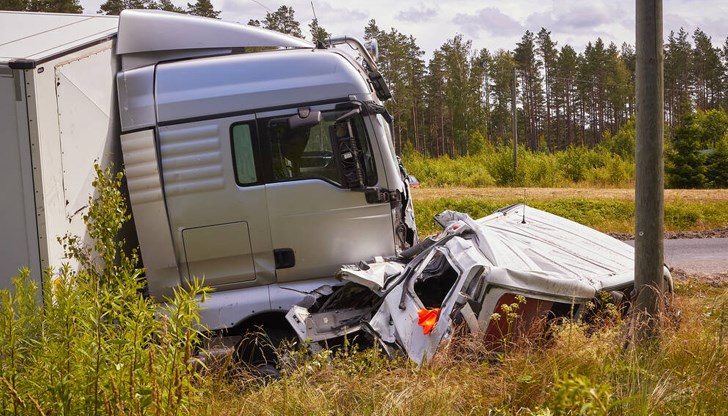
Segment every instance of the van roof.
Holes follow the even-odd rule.
[[[20,12],[12,11],[0,11],[0,64],[11,64],[17,62],[39,63],[92,44],[98,43],[114,37],[117,31],[118,23],[118,16]]]

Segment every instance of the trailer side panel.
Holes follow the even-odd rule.
[[[12,277],[18,274],[18,267],[29,267],[33,272],[33,278],[40,282],[40,258],[37,233],[32,175],[31,157],[28,128],[25,71],[0,66],[0,141],[3,149],[0,153],[0,224],[0,287],[5,288],[10,287]]]

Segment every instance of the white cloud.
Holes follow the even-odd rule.
[[[461,29],[463,33],[472,36],[477,39],[482,31],[494,36],[506,37],[523,34],[524,28],[518,21],[502,12],[498,8],[491,7],[478,10],[471,14],[463,13],[459,13],[454,17],[453,21]]]
[[[635,17],[635,0],[553,0],[549,1],[501,0],[405,0],[395,3],[390,0],[368,0],[364,2],[343,2],[331,0],[314,0],[316,14],[322,27],[336,35],[363,36],[364,29],[370,19],[375,19],[380,28],[387,31],[393,27],[401,33],[414,36],[428,58],[438,48],[458,33],[462,33],[466,40],[473,40],[473,48],[501,49],[513,49],[527,29],[536,33],[543,27],[552,32],[552,38],[561,46],[568,44],[581,51],[587,43],[601,37],[606,43],[613,42],[620,46],[622,42],[634,43]],[[728,25],[723,23],[722,17],[728,15],[728,0],[664,0],[663,8],[665,37],[671,29],[677,31],[682,25],[690,34],[699,27],[712,37],[715,46],[722,45],[728,35]],[[245,23],[250,19],[262,19],[267,11],[276,9],[282,4],[293,7],[305,35],[313,16],[310,0],[212,0],[214,7],[222,12],[221,16],[224,20]],[[81,0],[87,13],[94,14],[103,0]],[[178,5],[183,7],[194,0],[172,0]]]
[[[432,8],[425,7],[421,5],[418,7],[410,7],[409,9],[403,10],[398,13],[396,17],[398,20],[407,22],[412,23],[421,23],[425,22],[430,21],[437,16],[438,12],[436,9]]]

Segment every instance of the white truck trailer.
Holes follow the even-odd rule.
[[[127,10],[118,17],[8,12],[0,12],[0,188],[1,214],[0,287],[8,287],[19,266],[28,266],[38,282],[46,269],[56,270],[66,259],[57,238],[67,233],[84,236],[83,216],[92,187],[94,162],[123,164],[126,170],[130,201],[150,295],[161,299],[196,275],[215,290],[205,305],[201,322],[211,330],[240,330],[253,325],[287,325],[283,315],[308,292],[332,277],[341,265],[376,256],[391,256],[413,244],[416,234],[406,177],[392,147],[388,114],[381,105],[390,95],[370,55],[358,41],[344,38],[338,42],[351,45],[354,54],[258,28],[166,12]]]

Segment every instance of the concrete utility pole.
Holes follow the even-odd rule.
[[[662,0],[636,0],[636,174],[635,197],[635,284],[638,294],[634,307],[638,317],[635,336],[642,340],[652,338],[656,333],[660,307],[660,296],[664,290],[663,267],[664,261],[663,238],[664,213],[663,132],[664,125],[663,76],[663,47]]]
[[[512,69],[512,86],[511,90],[512,98],[511,108],[512,114],[512,127],[513,145],[513,149],[514,171],[517,171],[518,165],[518,156],[517,152],[518,150],[517,127],[517,116],[516,99],[517,93],[516,86],[517,80],[516,73],[516,69],[514,66]]]

